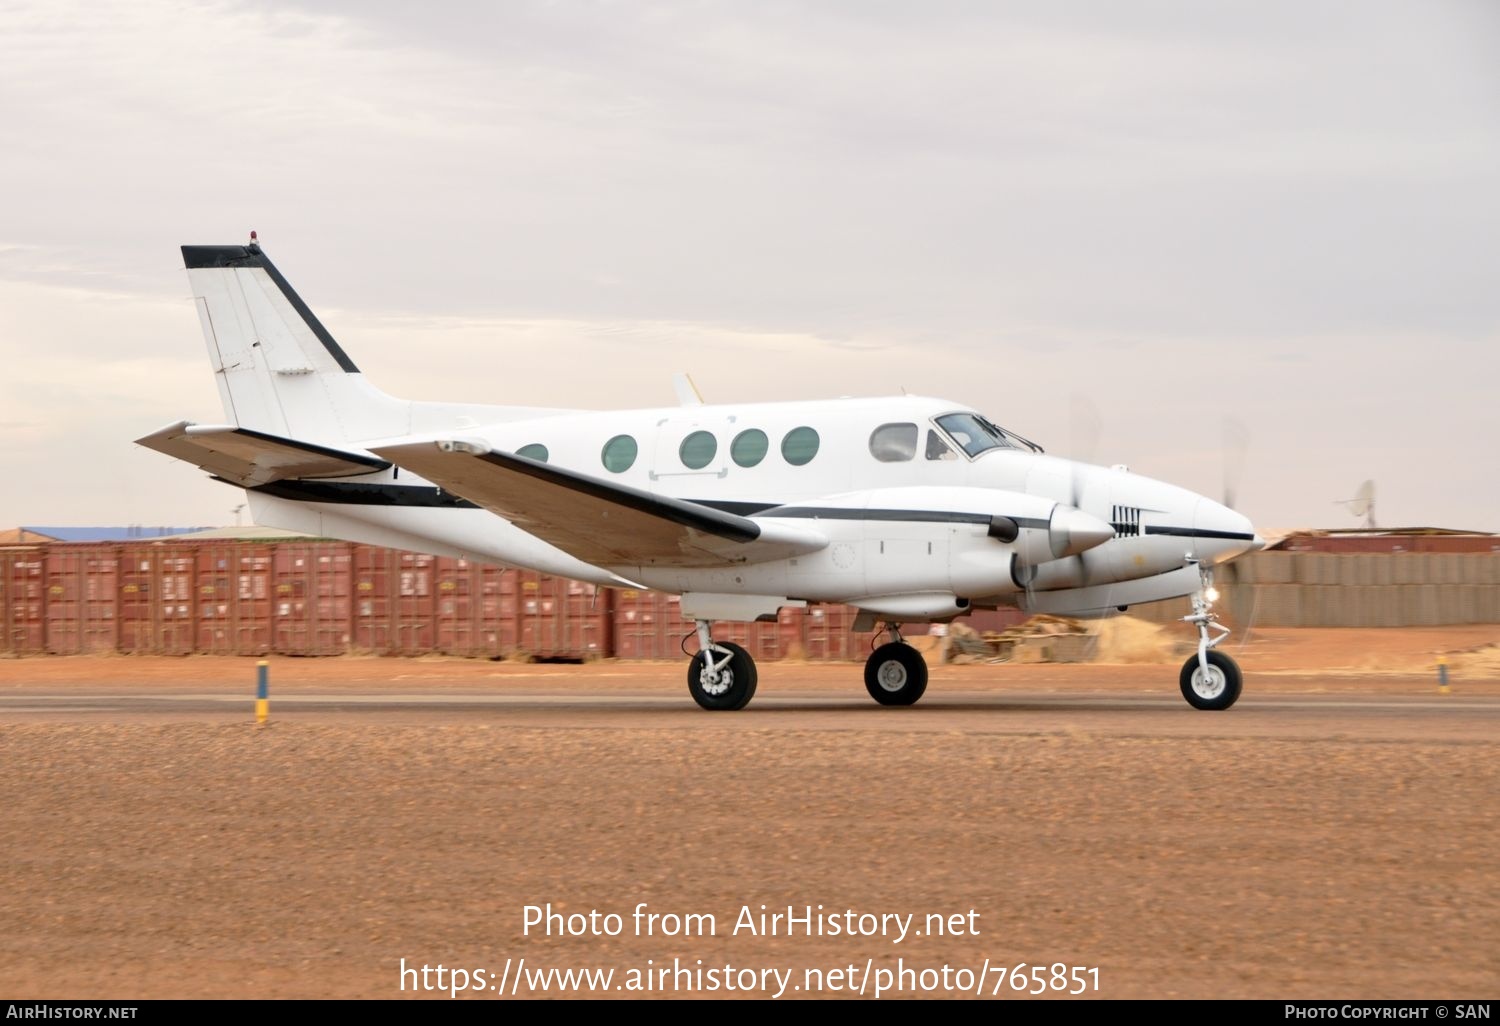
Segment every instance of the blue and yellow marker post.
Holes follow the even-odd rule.
[[[1437,666],[1439,683],[1438,694],[1449,694],[1450,690],[1446,657],[1440,654],[1437,659]]]
[[[268,673],[269,665],[267,660],[258,661],[257,676],[256,699],[255,709],[257,726],[263,726],[267,723],[269,715],[268,682]]]

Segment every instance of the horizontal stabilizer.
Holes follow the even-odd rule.
[[[744,517],[688,501],[647,492],[490,448],[478,440],[404,440],[373,444],[371,450],[448,491],[482,507],[585,562],[604,567],[672,566],[681,567],[724,567],[783,558],[824,548],[828,540],[812,528]]]
[[[254,487],[285,479],[336,478],[364,475],[388,469],[391,463],[367,454],[349,452],[232,426],[204,425],[178,422],[137,440],[137,444],[196,465],[214,475],[241,487]]]

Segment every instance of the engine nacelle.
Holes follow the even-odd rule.
[[[950,582],[955,594],[968,597],[987,596],[1013,593],[1019,589],[1015,582],[1014,570],[1016,555],[1013,550],[990,543],[983,539],[976,539],[978,544],[960,547],[957,543],[950,551]]]

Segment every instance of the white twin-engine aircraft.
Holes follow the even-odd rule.
[[[714,621],[773,620],[781,608],[824,602],[858,606],[857,630],[882,627],[888,639],[866,661],[865,687],[883,705],[913,705],[924,692],[929,674],[921,654],[901,641],[901,625],[949,621],[974,609],[1011,605],[1029,611],[1095,618],[1140,603],[1191,595],[1199,650],[1181,668],[1180,691],[1196,709],[1228,709],[1241,692],[1237,663],[1214,646],[1230,633],[1213,619],[1212,567],[1263,545],[1245,517],[1196,493],[1126,471],[1059,459],[962,404],[920,396],[707,406],[681,388],[679,407],[598,412],[397,400],[373,387],[251,237],[250,245],[182,247],[227,424],[174,423],[137,441],[245,489],[256,523],[319,535],[531,569],[601,585],[680,594],[683,614],[696,622],[697,649],[688,672],[689,691],[705,710],[743,709],[756,692],[757,668],[741,646],[712,639]]]

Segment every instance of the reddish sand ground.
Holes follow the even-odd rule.
[[[1461,625],[1393,630],[1262,628],[1245,643],[1235,636],[1222,647],[1241,662],[1253,689],[1275,687],[1278,677],[1295,676],[1303,688],[1322,676],[1332,688],[1349,675],[1368,680],[1435,675],[1437,658],[1445,657],[1456,682],[1469,662],[1472,680],[1500,679],[1500,625]],[[276,689],[359,690],[368,684],[397,681],[475,687],[512,680],[572,687],[585,680],[589,690],[682,685],[686,661],[605,661],[587,666],[521,663],[437,656],[402,658],[367,656],[304,658],[271,656],[268,660]],[[243,657],[194,656],[174,657],[104,655],[0,660],[0,689],[60,685],[117,689],[123,684],[169,690],[212,682],[242,682],[252,689],[257,660]],[[984,664],[944,667],[941,672],[976,688],[1072,679],[1084,674],[1097,681],[1138,680],[1147,686],[1173,678],[1180,659],[1164,650],[1157,665],[1171,669],[1165,674],[1148,664],[1113,665]],[[860,689],[858,665],[842,663],[770,662],[760,665],[760,676],[768,690],[814,686]],[[1162,636],[1180,642],[1191,638],[1186,628],[1165,627]]]
[[[1176,665],[939,667],[922,705],[893,711],[867,701],[855,665],[764,664],[756,703],[740,714],[704,714],[688,701],[680,663],[540,666],[443,659],[272,659],[273,723],[260,730],[249,722],[253,659],[112,657],[0,660],[0,985],[8,997],[403,997],[400,961],[503,973],[559,967],[614,968],[611,986],[630,986],[630,968],[776,969],[793,972],[785,997],[808,996],[809,969],[872,968],[866,995],[904,968],[936,972],[909,980],[908,995],[948,967],[970,972],[1025,962],[1097,968],[1100,997],[1493,997],[1499,984],[1500,676],[1476,655],[1440,696],[1433,664],[1496,642],[1500,628],[1387,631],[1265,630],[1236,653],[1247,669],[1246,697],[1229,713],[1197,713],[1176,697]],[[764,937],[731,933],[741,906],[878,913],[960,913],[978,935]],[[523,932],[524,906],[550,904],[563,911],[624,914],[621,937],[553,937]],[[714,937],[637,936],[629,913],[642,901],[650,911],[713,914]]]

